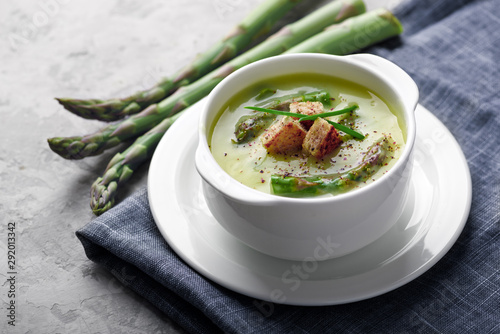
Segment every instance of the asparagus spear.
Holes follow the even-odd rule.
[[[118,186],[128,180],[132,175],[135,169],[145,161],[149,160],[152,156],[156,147],[163,135],[170,127],[182,114],[181,112],[165,119],[155,127],[137,139],[129,148],[122,152],[115,155],[108,164],[103,176],[96,179],[91,188],[91,207],[95,215],[99,215],[106,211],[114,205],[116,193]]]
[[[358,25],[358,28],[352,28],[353,31],[358,31],[375,26],[379,27],[379,31],[383,31],[382,36],[372,34],[370,35],[374,42],[399,34],[401,31],[401,26],[395,17],[389,11],[379,11],[362,15],[358,18],[349,19],[348,21],[355,20],[354,22],[346,22],[346,25],[354,26]],[[315,37],[313,37],[321,48],[322,52],[328,52],[330,49],[324,46],[330,46],[338,52],[338,48],[336,49],[335,43],[344,43],[351,46],[343,49],[346,52],[351,52],[356,50],[355,38],[335,31],[345,29],[338,24]],[[98,211],[93,211],[100,214],[113,205],[114,198],[113,197],[117,190],[117,186],[123,182],[107,182],[99,180],[93,188],[98,186],[102,188],[98,191],[92,190],[92,194],[105,194],[101,197],[93,196],[92,203],[99,203],[99,208],[92,206]],[[147,160],[144,155],[136,155],[128,154],[129,165],[132,161],[134,166],[138,166]],[[315,50],[307,40],[295,48],[296,52],[314,52]],[[119,173],[115,173],[115,180],[119,180],[121,177]],[[105,191],[110,184],[113,191]],[[157,147],[155,143],[149,150],[153,150]],[[132,169],[127,169],[129,179]],[[133,152],[134,143],[130,149]],[[308,46],[301,49],[301,45]],[[109,169],[113,168],[111,163]],[[392,29],[387,29],[389,25]]]
[[[386,163],[389,152],[393,150],[389,143],[393,141],[388,137],[382,137],[369,147],[358,166],[344,173],[328,175],[304,177],[273,175],[271,177],[271,185],[273,193],[278,195],[293,196],[300,196],[315,195],[329,193],[339,193],[348,191],[359,185],[359,184],[368,180]]]
[[[380,8],[348,19],[339,24],[335,24],[328,28],[321,34],[314,36],[303,43],[289,49],[283,54],[300,53],[302,49],[315,48],[317,53],[325,53],[337,55],[341,55],[348,54],[372,45],[402,33],[403,27],[397,18],[388,10],[384,8]]]
[[[329,93],[325,91],[316,91],[312,92],[299,92],[298,94],[294,94],[268,99],[255,105],[258,107],[261,107],[270,109],[283,110],[289,110],[289,105],[294,102],[317,101],[321,102],[325,105],[331,105],[331,98]]]
[[[233,139],[233,143],[240,144],[245,143],[252,139],[256,137],[265,129],[269,127],[276,118],[276,115],[264,112],[258,112],[253,114],[247,115],[240,117],[235,126],[235,132],[234,130],[235,139]]]
[[[242,116],[237,122],[235,126],[235,138],[234,142],[239,144],[247,142],[258,135],[261,131],[269,126],[276,117],[276,115],[265,112],[259,112]],[[310,93],[303,92],[298,94],[292,95],[269,99],[257,105],[267,109],[288,110],[290,104],[294,102],[319,101],[328,106],[331,102],[329,93],[325,91],[319,91],[317,92],[308,92]]]
[[[302,0],[267,0],[262,3],[238,24],[228,35],[173,76],[163,79],[152,88],[137,92],[130,96],[118,99],[101,100],[97,99],[83,100],[67,98],[57,98],[60,104],[73,113],[84,118],[108,121],[113,121],[138,112],[150,105],[162,100],[178,88],[196,80],[238,54],[257,37],[267,33],[280,18]]]
[[[180,111],[196,102],[205,96],[221,81],[232,72],[254,61],[279,54],[310,37],[318,33],[333,23],[342,21],[348,17],[364,11],[364,5],[361,0],[351,0],[347,1],[334,1],[293,23],[286,26],[265,41],[189,85],[181,87],[173,94],[159,103],[151,105],[144,110],[116,124],[111,124],[97,132],[86,136],[65,137],[57,137],[48,139],[49,145],[52,150],[65,158],[72,159],[79,159],[89,156],[99,154],[106,149],[115,146],[121,142],[138,136],[160,123],[163,119]],[[327,49],[320,43],[321,49],[317,49],[315,44],[310,43],[302,47],[297,48],[295,52],[321,52]]]

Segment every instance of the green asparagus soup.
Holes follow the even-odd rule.
[[[316,74],[295,74],[270,79],[251,86],[232,97],[220,112],[208,138],[211,151],[219,165],[231,176],[245,185],[266,193],[295,197],[318,196],[330,196],[359,188],[374,181],[388,171],[398,159],[405,144],[405,137],[401,120],[393,109],[383,99],[359,84],[328,76]]]

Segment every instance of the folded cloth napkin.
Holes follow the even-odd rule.
[[[392,60],[408,72],[420,86],[420,103],[433,112],[451,131],[463,149],[471,171],[473,188],[472,208],[464,230],[456,243],[446,255],[426,273],[406,285],[386,294],[363,301],[341,305],[321,307],[306,307],[274,305],[272,311],[264,314],[256,308],[254,299],[235,293],[208,280],[189,267],[172,251],[157,229],[149,208],[146,190],[139,191],[77,232],[89,259],[105,267],[127,286],[148,300],[189,332],[196,333],[321,333],[330,332],[355,333],[500,333],[500,169],[500,84],[500,39],[500,7],[497,1],[437,0],[409,0],[394,10],[406,29],[401,37],[367,50]]]

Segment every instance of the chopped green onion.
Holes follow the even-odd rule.
[[[354,110],[359,107],[356,105],[354,105],[349,107],[335,111],[318,114],[311,115],[300,119],[302,120],[300,121],[310,120],[314,120],[320,117],[326,117],[335,116],[350,112]]]
[[[345,132],[345,133],[354,137],[358,139],[363,139],[366,137],[361,134],[353,130],[348,127],[332,121],[328,120],[326,121],[333,126],[338,130]]]

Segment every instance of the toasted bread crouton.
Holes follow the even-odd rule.
[[[323,104],[320,102],[312,102],[308,101],[306,102],[295,102],[290,104],[290,112],[295,113],[303,114],[308,116],[323,113]],[[304,121],[300,122],[305,128],[308,131],[314,122],[313,120],[307,120],[309,121]]]
[[[295,120],[291,117],[283,117],[281,120],[273,124],[261,137],[262,142],[269,153],[276,154],[286,154],[301,150],[303,142],[307,132],[297,120]]]
[[[342,139],[340,138],[338,133],[334,127],[322,118],[317,118],[307,133],[303,143],[303,148],[313,156],[319,159],[330,153],[338,147],[342,143]]]

